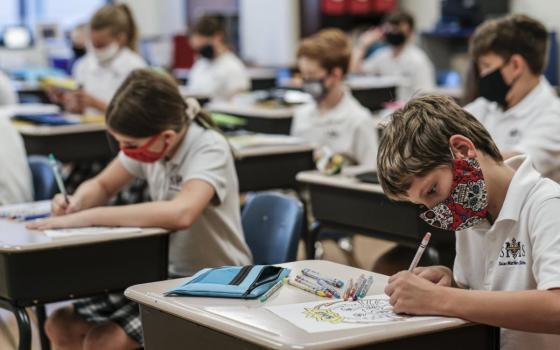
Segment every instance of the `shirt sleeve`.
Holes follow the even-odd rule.
[[[223,72],[224,86],[224,94],[227,96],[232,96],[240,92],[246,91],[250,89],[251,82],[246,68],[245,68],[240,62],[238,66],[237,64],[231,66],[229,70]]]
[[[413,80],[412,85],[415,90],[414,93],[422,92],[426,92],[432,90],[435,85],[435,76],[434,69],[433,65],[427,56],[423,55],[418,58],[413,71]]]
[[[536,169],[543,174],[547,176],[560,168],[560,110],[549,110],[543,112],[547,115],[542,115],[533,123],[523,130],[521,132],[523,136],[518,144],[511,150],[529,155]]]
[[[118,157],[121,163],[126,170],[132,175],[139,178],[145,179],[146,177],[141,163],[127,156],[121,151],[120,151],[118,155]]]
[[[378,130],[372,117],[368,115],[363,121],[356,126],[354,133],[354,139],[353,150],[354,156],[359,163],[360,164],[377,170],[377,160],[378,138],[377,136]]]
[[[560,288],[560,236],[559,232],[560,224],[560,217],[558,214],[560,211],[560,198],[551,198],[546,200],[532,213],[529,225],[533,263],[532,270],[539,290],[546,290],[554,288]]]
[[[189,161],[184,164],[182,172],[184,174],[183,185],[190,180],[197,179],[202,180],[210,184],[214,189],[219,202],[222,203],[226,197],[227,191],[228,172],[235,172],[232,156],[228,145],[221,135],[215,135],[217,139],[212,143],[208,143],[200,147]]]
[[[383,57],[384,49],[379,49],[379,50],[375,52],[371,55],[365,59],[362,65],[362,72],[369,74],[379,75],[381,72],[379,68],[383,61]]]

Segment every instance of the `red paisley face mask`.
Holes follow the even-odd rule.
[[[420,214],[420,217],[432,226],[446,230],[453,231],[464,230],[487,218],[488,214],[487,208],[488,204],[487,195],[487,189],[479,163],[476,159],[459,159],[453,161],[453,178],[450,196],[442,202],[431,209]]]
[[[149,148],[161,135],[156,135],[149,139],[147,143],[140,147],[133,148],[127,147],[121,147],[122,152],[127,156],[135,160],[142,162],[148,163],[152,163],[157,161],[162,158],[167,149],[168,145],[166,141],[166,143],[162,150],[158,152],[150,151]]]

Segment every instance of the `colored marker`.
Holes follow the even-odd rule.
[[[356,300],[361,297],[362,292],[365,287],[365,285],[367,281],[364,275],[362,274],[359,279],[358,288],[357,286],[356,292],[354,296],[354,300]]]
[[[352,288],[349,295],[349,299],[354,300],[354,298],[358,284],[358,281],[356,281],[352,286]]]
[[[319,290],[326,294],[328,297],[332,297],[333,295],[330,291],[326,289],[321,286],[316,284],[313,282],[299,276],[300,275],[296,276],[296,282],[298,282],[310,288]]]
[[[304,275],[314,279],[320,279],[331,285],[335,287],[340,288],[344,286],[344,282],[341,280],[334,278],[329,278],[323,277],[317,272],[307,268],[301,270]]]
[[[336,289],[335,289],[324,281],[324,280],[319,279],[318,278],[317,283],[326,290],[330,292],[335,298],[339,299],[340,297],[340,295]]]
[[[366,284],[361,294],[360,298],[364,298],[367,294],[369,290],[373,284],[373,276],[369,276],[367,280]]]
[[[265,293],[260,297],[260,301],[263,302],[264,302],[267,300],[277,291],[284,285],[284,279],[283,279],[279,281]]]
[[[410,272],[412,272],[417,266],[429,242],[431,237],[431,233],[427,232],[422,240],[418,249],[414,257],[408,270]]]
[[[351,289],[353,284],[353,280],[351,277],[348,282],[347,288],[346,289],[344,293],[344,299],[345,301],[349,299],[350,297]]]
[[[53,154],[51,152],[48,157],[49,162],[53,171],[59,190],[63,195],[65,199],[66,204],[69,204],[69,201],[65,186],[64,185],[56,160]]]
[[[288,284],[302,290],[316,295],[322,297],[326,297],[326,294],[323,292],[319,290],[308,287],[302,284],[292,280],[286,278],[288,283]]]

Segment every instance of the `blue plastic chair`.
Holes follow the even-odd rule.
[[[55,177],[47,157],[38,155],[28,156],[28,162],[32,175],[34,194],[34,200],[38,201],[41,200],[50,200],[58,191]]]
[[[304,211],[302,203],[297,199],[280,194],[268,192],[256,194],[247,200],[242,212],[242,224],[246,241],[252,252],[255,264],[275,264],[288,262],[296,259],[298,244],[304,226]]]

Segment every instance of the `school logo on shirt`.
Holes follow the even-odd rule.
[[[506,240],[503,245],[499,255],[498,264],[500,266],[526,265],[526,246],[522,242],[517,240],[515,237],[510,240]]]
[[[172,174],[174,175],[170,175],[169,190],[172,191],[180,191],[181,189],[183,180],[182,175],[178,174]]]
[[[334,130],[329,130],[327,133],[328,138],[334,139],[339,137],[340,136],[339,132],[333,129]]]

